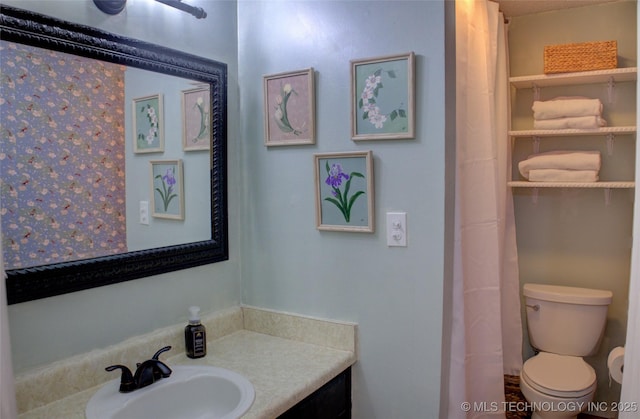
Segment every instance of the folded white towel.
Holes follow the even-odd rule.
[[[582,116],[580,117],[570,117],[553,119],[543,120],[534,120],[534,129],[548,130],[559,129],[595,129],[606,126],[607,124],[605,120],[598,116]]]
[[[543,120],[569,117],[592,116],[600,116],[603,109],[603,105],[599,99],[595,99],[575,97],[564,97],[546,101],[534,101],[532,108],[534,115],[534,119],[539,120]]]
[[[599,172],[596,170],[575,170],[553,169],[532,169],[529,173],[528,181],[549,182],[597,182],[599,179]]]
[[[554,169],[577,170],[590,170],[599,171],[601,167],[601,156],[599,151],[588,151],[552,151],[531,155],[525,160],[519,162],[518,167],[520,172],[525,178],[529,179],[531,170],[536,169]]]

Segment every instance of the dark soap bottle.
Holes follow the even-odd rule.
[[[206,332],[205,328],[201,323],[199,315],[200,308],[196,306],[191,306],[189,310],[191,314],[189,323],[185,328],[185,339],[186,353],[189,358],[200,358],[206,356]]]

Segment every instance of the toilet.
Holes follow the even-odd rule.
[[[593,399],[596,387],[596,375],[594,369],[584,361],[582,357],[594,354],[597,350],[605,328],[608,305],[612,302],[612,291],[541,284],[525,284],[523,290],[526,307],[527,328],[531,345],[538,353],[524,363],[520,376],[520,388],[528,403],[533,409],[532,419],[574,419]]]

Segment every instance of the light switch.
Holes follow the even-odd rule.
[[[388,212],[387,215],[387,246],[394,246],[407,247],[407,235],[406,212]]]
[[[139,220],[140,224],[147,225],[149,225],[149,201],[140,201],[139,204]]]

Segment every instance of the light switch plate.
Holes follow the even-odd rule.
[[[149,201],[140,201],[139,204],[139,220],[140,224],[147,225],[149,225]]]
[[[407,231],[406,212],[389,212],[386,214],[387,218],[386,228],[387,236],[387,245],[397,247],[407,247]]]

